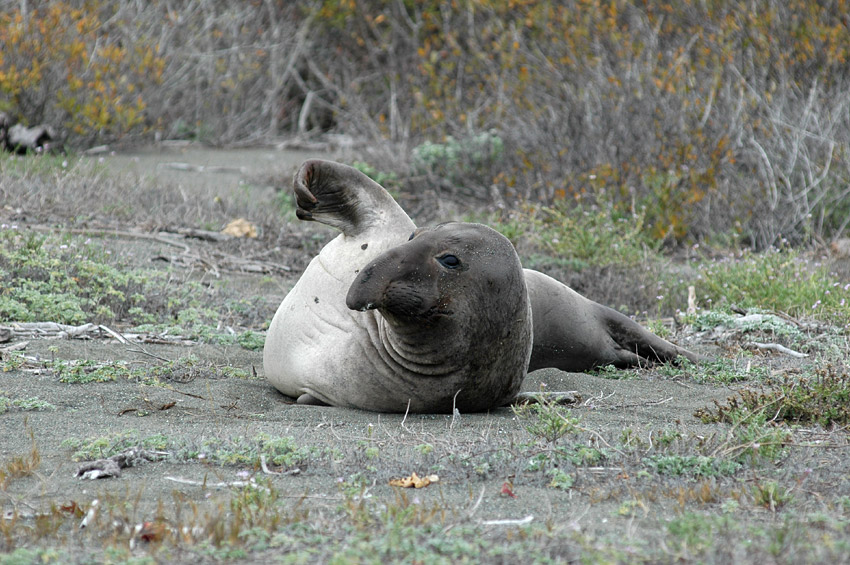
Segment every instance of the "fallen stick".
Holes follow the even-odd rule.
[[[281,476],[294,475],[300,474],[300,468],[294,468],[284,472],[278,472],[272,471],[268,468],[265,454],[261,454],[260,457],[261,468],[264,474]]]
[[[23,342],[18,342],[8,346],[0,348],[0,358],[4,354],[9,353],[14,351],[18,351],[26,349],[30,342],[28,341],[21,341]]]
[[[208,241],[219,242],[227,241],[234,238],[234,236],[216,231],[205,230],[193,228],[170,227],[167,231],[161,233],[173,233],[180,236]]]
[[[250,486],[257,488],[264,488],[257,484],[254,480],[244,481],[237,481],[213,483],[205,481],[199,481],[177,477],[165,476],[164,479],[183,484],[194,486],[198,486],[217,489],[222,488],[230,488],[234,487],[238,488],[242,488]]]
[[[481,525],[488,526],[520,526],[529,524],[533,521],[534,517],[533,515],[529,515],[523,518],[519,519],[491,520],[483,521],[482,520]]]
[[[55,228],[50,226],[36,225],[30,225],[29,229],[42,232],[64,232],[81,235],[122,237],[132,239],[146,239],[162,243],[182,249],[185,256],[184,261],[193,261],[208,265],[218,275],[217,266],[205,261],[186,244],[167,237],[169,235],[180,238],[193,237],[200,239],[210,239],[188,234],[166,231],[151,233],[135,232],[119,230],[84,228]],[[254,259],[247,259],[220,252],[212,252],[216,258],[229,264],[229,270],[256,273],[291,272],[291,267]],[[157,258],[168,262],[176,262],[176,258],[161,256]],[[197,233],[203,231],[186,228],[186,231]],[[219,232],[205,232],[210,234]],[[222,236],[226,235],[218,233]]]
[[[649,406],[654,406],[666,403],[672,400],[675,397],[668,397],[668,398],[652,401],[648,401],[637,403],[623,404],[610,406],[609,408],[615,409],[622,408],[638,407]]]
[[[764,350],[770,350],[789,355],[798,358],[805,358],[809,356],[808,354],[798,352],[776,343],[768,343],[752,342],[744,346]]]
[[[0,328],[5,336],[8,333],[15,337],[41,337],[64,338],[68,339],[73,338],[84,338],[88,339],[96,336],[100,331],[97,325],[90,323],[83,324],[79,326],[75,326],[50,322],[16,322]]]
[[[124,344],[128,344],[128,341],[119,333],[103,325],[97,326],[103,331],[111,335],[121,343]]]
[[[121,477],[121,469],[135,466],[148,461],[158,461],[170,454],[167,452],[149,451],[138,447],[133,447],[121,453],[112,456],[108,458],[89,462],[84,464],[76,471],[75,476],[80,478],[92,480],[103,478]]]
[[[244,167],[222,166],[215,166],[193,165],[188,163],[178,162],[161,163],[160,167],[176,170],[202,173],[206,172],[211,173],[240,173],[244,174],[248,169]]]
[[[30,225],[26,227],[35,231],[46,232],[64,232],[81,235],[108,236],[131,238],[144,239],[151,240],[181,248],[187,253],[191,253],[191,249],[185,244],[178,241],[174,241],[162,236],[158,233],[147,233],[119,230],[84,228],[71,228],[55,227],[40,225]]]

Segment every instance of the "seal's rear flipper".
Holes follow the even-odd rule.
[[[610,308],[598,304],[596,305],[602,312],[601,317],[605,319],[610,336],[617,345],[623,362],[615,365],[624,367],[638,365],[641,361],[658,362],[677,362],[680,357],[684,358],[693,363],[697,363],[699,359],[695,354],[668,341],[654,334],[630,318]]]
[[[526,269],[525,274],[529,297],[533,312],[533,347],[528,371],[551,367],[566,371],[584,371],[597,367],[612,365],[619,368],[633,367],[648,363],[674,361],[681,355],[693,362],[699,361],[694,354],[655,335],[630,318],[614,310],[583,297],[562,283],[542,273]]]
[[[406,214],[383,187],[355,168],[330,161],[316,160],[309,160],[302,165],[295,176],[293,184],[297,204],[296,215],[300,220],[315,221],[337,228],[347,236],[357,236],[370,229],[386,226],[392,227],[403,225],[405,229],[413,229],[413,223]]]

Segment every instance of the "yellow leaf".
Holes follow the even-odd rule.
[[[255,225],[242,218],[237,218],[229,223],[222,231],[222,233],[236,237],[240,237],[257,238],[257,230]]]
[[[439,477],[436,475],[429,475],[424,477],[420,477],[414,472],[408,477],[396,479],[392,479],[389,481],[389,485],[405,488],[422,488],[426,487],[432,483],[435,483],[439,481]]]

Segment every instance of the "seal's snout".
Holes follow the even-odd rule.
[[[370,266],[362,270],[350,287],[346,297],[346,305],[349,309],[364,312],[378,307],[380,295],[383,291],[383,285],[373,278],[373,268],[370,264]]]
[[[360,271],[350,287],[346,297],[346,306],[352,310],[363,311],[377,309],[385,315],[390,314],[395,316],[410,317],[421,316],[429,312],[439,298],[435,278],[422,271],[421,265],[426,262],[422,257],[414,261],[410,260],[411,253],[416,253],[416,249],[406,244],[386,252]]]

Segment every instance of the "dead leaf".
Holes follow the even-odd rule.
[[[420,477],[414,472],[408,477],[396,479],[391,479],[389,482],[390,486],[395,486],[405,488],[422,488],[426,487],[432,483],[435,483],[439,481],[439,477],[436,475],[431,475]]]
[[[255,225],[242,218],[238,218],[233,220],[223,229],[221,233],[237,237],[257,238],[258,233]]]
[[[517,497],[513,490],[513,484],[509,481],[505,481],[501,488],[500,494],[503,496],[508,496],[512,498],[516,498]]]
[[[72,501],[68,504],[60,505],[59,509],[62,511],[75,516],[82,517],[83,511],[75,501]]]
[[[146,542],[152,542],[161,541],[167,532],[167,526],[162,522],[152,522],[148,521],[143,523],[136,528],[139,532],[139,538]]]
[[[163,411],[171,408],[175,406],[176,402],[175,401],[171,401],[159,407],[159,410]]]

